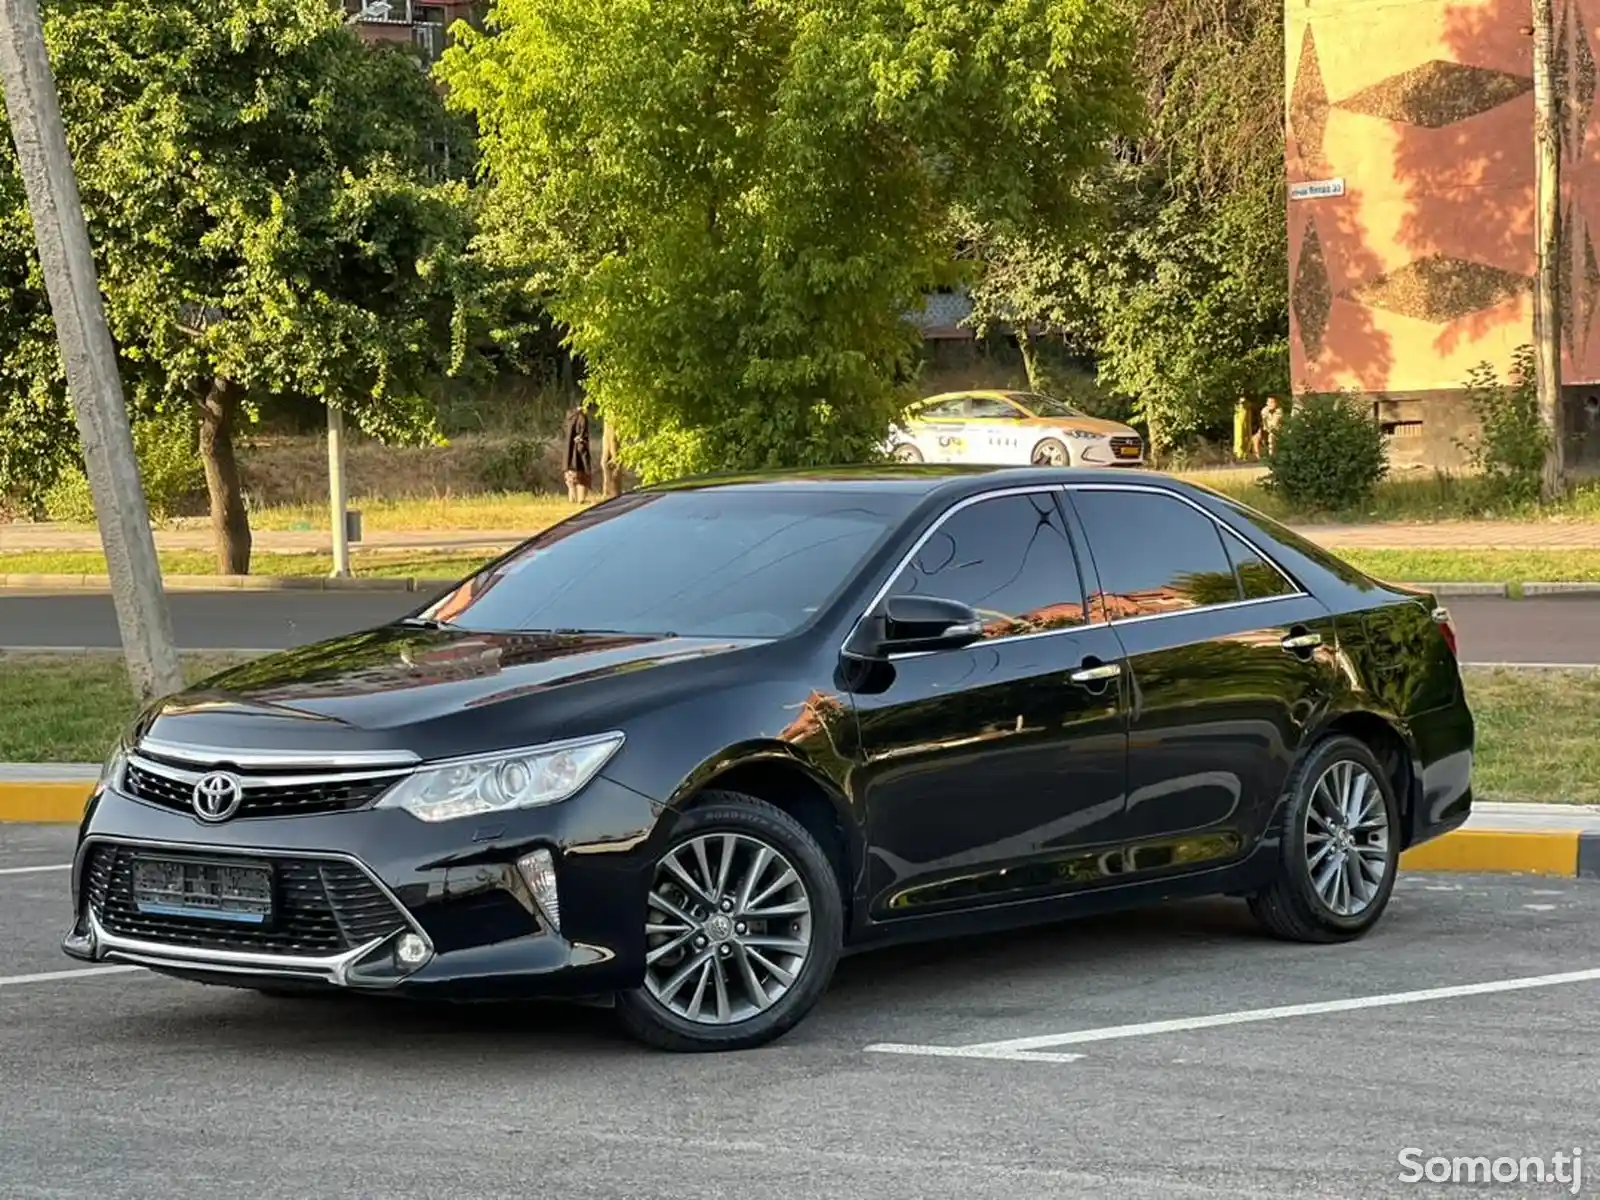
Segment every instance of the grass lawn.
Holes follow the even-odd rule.
[[[394,578],[414,577],[452,579],[463,577],[488,561],[489,555],[454,552],[444,553],[388,551],[351,553],[352,572],[359,576]],[[105,575],[107,568],[103,555],[93,552],[0,552],[0,575],[46,574],[55,575]],[[256,553],[252,555],[252,574],[262,576],[328,576],[332,563],[330,555],[303,553]],[[197,551],[167,551],[159,555],[164,574],[209,575],[215,573],[216,561],[212,553]]]
[[[1261,485],[1265,470],[1254,467],[1228,469],[1175,472],[1177,476],[1227,494],[1278,519],[1294,523],[1323,522],[1354,523],[1429,521],[1475,518],[1535,521],[1600,520],[1600,481],[1584,482],[1564,502],[1549,506],[1505,506],[1488,502],[1474,479],[1419,471],[1403,473],[1379,485],[1370,503],[1344,512],[1297,512]],[[531,532],[547,527],[577,510],[562,496],[552,494],[498,493],[399,499],[363,497],[352,500],[368,531],[449,532],[480,531],[500,533]],[[251,511],[252,528],[262,531],[324,531],[330,526],[326,505],[265,507]]]
[[[1479,798],[1600,804],[1600,672],[1521,672],[1469,670],[1465,678],[1480,732],[1475,784]],[[120,658],[99,657],[0,656],[0,761],[98,762],[136,709]],[[192,681],[239,661],[212,653],[187,656],[186,669]]]
[[[1600,550],[1498,551],[1394,550],[1350,549],[1336,552],[1360,568],[1386,580],[1409,582],[1600,582]],[[352,554],[352,568],[358,576],[458,579],[487,561],[488,555],[454,552],[359,551]],[[0,574],[102,575],[107,572],[103,556],[94,552],[16,552],[0,554]],[[252,574],[267,576],[327,576],[331,570],[331,557],[320,554],[256,553],[252,559]],[[214,574],[215,558],[207,552],[166,552],[160,556],[166,574]]]

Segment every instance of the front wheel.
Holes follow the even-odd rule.
[[[900,443],[894,447],[891,456],[894,461],[904,464],[918,464],[924,462],[924,457],[920,451],[913,443]]]
[[[624,1027],[639,1040],[663,1050],[693,1052],[745,1049],[769,1043],[791,1030],[815,1005],[828,986],[839,956],[843,933],[843,906],[833,867],[814,837],[790,815],[755,797],[718,792],[685,813],[673,840],[657,862],[647,904],[645,986],[617,996],[617,1010]]]
[[[1070,454],[1064,442],[1054,438],[1047,438],[1036,445],[1031,456],[1031,462],[1036,466],[1059,467],[1071,466]]]
[[[1361,936],[1378,922],[1390,899],[1398,869],[1401,838],[1398,806],[1390,780],[1370,749],[1360,741],[1341,734],[1317,744],[1290,776],[1278,878],[1248,900],[1252,913],[1273,935],[1289,940],[1318,943],[1345,941]]]

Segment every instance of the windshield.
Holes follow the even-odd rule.
[[[1088,415],[1069,404],[1049,396],[1036,393],[1026,393],[1017,397],[1021,404],[1038,416],[1082,418]]]
[[[747,491],[711,490],[632,494],[596,507],[542,533],[496,564],[492,564],[417,616],[476,632],[558,630],[721,637],[778,637],[794,631],[826,603],[868,553],[915,504],[914,494],[760,489]]]

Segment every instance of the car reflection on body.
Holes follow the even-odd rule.
[[[77,959],[134,963],[174,976],[282,994],[325,988],[466,1000],[553,995],[604,999],[645,1043],[678,1051],[753,1047],[785,1034],[818,1003],[843,952],[927,937],[966,936],[1176,896],[1242,895],[1267,929],[1298,942],[1338,942],[1368,931],[1386,910],[1402,850],[1463,824],[1472,804],[1473,721],[1463,696],[1449,617],[1425,592],[1379,583],[1264,517],[1210,491],[1145,472],[921,466],[724,477],[645,489],[594,507],[531,539],[404,620],[243,664],[148,708],[115,747],[86,809],[71,879],[76,915],[63,947]]]

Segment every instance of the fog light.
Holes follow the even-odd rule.
[[[548,850],[540,849],[531,852],[518,859],[516,865],[545,918],[555,932],[560,932],[560,906],[553,857]]]
[[[413,933],[405,933],[396,944],[395,954],[397,962],[403,967],[410,969],[416,969],[425,963],[430,955],[427,943],[420,937]]]

